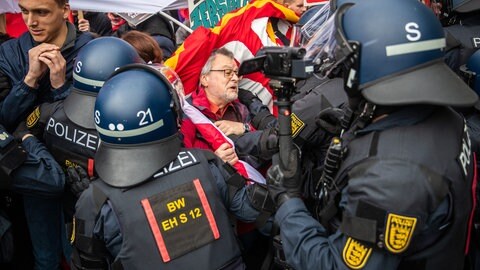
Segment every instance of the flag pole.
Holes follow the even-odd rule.
[[[163,11],[159,11],[158,13],[166,18],[170,20],[174,23],[178,25],[178,26],[183,28],[190,33],[194,32],[193,31],[193,30],[184,24],[168,14]]]

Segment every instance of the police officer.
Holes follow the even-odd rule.
[[[73,75],[73,88],[70,94],[66,99],[52,103],[45,103],[37,107],[27,118],[24,125],[24,130],[18,133],[31,133],[44,142],[49,151],[64,171],[67,177],[62,174],[62,182],[66,179],[71,191],[77,194],[87,187],[90,179],[93,175],[93,157],[99,141],[93,122],[93,108],[96,95],[106,79],[116,68],[129,63],[142,62],[134,48],[124,41],[113,37],[106,37],[93,40],[81,49],[75,61]],[[60,257],[54,245],[59,242],[64,246],[64,255],[69,259],[71,250],[65,237],[65,220],[71,220],[73,215],[75,196],[68,192],[53,199],[36,198],[24,196],[24,200],[27,222],[31,235],[35,253],[53,258]],[[47,184],[54,191],[58,192],[58,179],[51,178]],[[59,188],[63,191],[64,181]],[[35,187],[36,182],[30,184]],[[89,174],[85,173],[84,167]]]
[[[469,58],[466,64],[460,66],[460,75],[476,94],[480,94],[480,50],[478,50]],[[474,107],[466,117],[467,124],[469,128],[473,151],[478,155],[480,152],[480,102],[477,102]],[[480,266],[480,231],[479,233],[480,215],[479,208],[477,207],[474,220],[475,224],[475,230],[472,230],[471,246],[470,251],[471,265],[477,270]],[[477,183],[477,202],[480,195],[480,188]],[[477,157],[477,171],[480,166],[480,162]]]
[[[93,122],[93,109],[97,94],[106,79],[118,68],[125,65],[135,63],[143,63],[142,59],[131,45],[121,39],[113,37],[101,37],[91,41],[81,50],[75,60],[73,78],[73,88],[70,95],[64,100],[51,103],[45,103],[35,108],[26,121],[27,128],[37,137],[43,138],[48,148],[61,166],[67,171],[70,176],[68,180],[72,191],[77,195],[88,185],[87,177],[79,177],[79,174],[90,177],[94,177],[94,163],[93,158],[99,143],[99,138]]]
[[[471,55],[480,48],[480,2],[473,0],[455,0],[451,1],[445,1],[442,6],[442,14],[447,14],[447,18],[445,18],[447,26],[445,28],[447,44],[445,58],[448,65],[456,72],[458,72],[461,65],[465,64]]]
[[[181,84],[171,82],[157,69],[150,66],[138,64],[119,69],[104,85],[97,98],[95,106],[95,122],[101,141],[95,157],[98,180],[91,183],[89,188],[82,193],[77,203],[74,222],[77,228],[72,236],[74,248],[73,261],[74,267],[80,269],[108,269],[120,266],[124,269],[243,269],[240,251],[227,215],[227,210],[245,221],[254,221],[258,213],[248,200],[244,179],[209,151],[182,148],[178,130],[181,110],[176,88]]]
[[[333,54],[327,55],[344,68],[345,88],[350,104],[359,114],[353,118],[349,127],[341,137],[333,139],[328,152],[340,154],[340,159],[331,172],[324,172],[318,192],[319,196],[318,221],[311,217],[299,196],[298,179],[290,174],[291,168],[283,168],[276,164],[269,170],[270,192],[279,207],[274,218],[279,225],[287,262],[296,269],[397,269],[463,269],[467,232],[472,208],[473,160],[468,130],[462,117],[447,105],[470,106],[477,100],[475,94],[443,63],[444,33],[440,23],[429,9],[416,0],[395,1],[371,0],[340,5],[335,16],[335,30],[332,36],[337,44]],[[325,176],[334,176],[330,182]],[[435,80],[425,79],[435,75]]]

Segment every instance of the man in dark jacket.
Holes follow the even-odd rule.
[[[22,0],[18,2],[22,11],[24,20],[29,28],[29,32],[25,33],[17,39],[13,39],[3,43],[0,49],[0,76],[10,78],[12,87],[0,102],[0,122],[10,131],[15,128],[20,119],[24,119],[35,105],[45,102],[52,102],[66,97],[71,83],[73,66],[73,60],[80,48],[93,38],[92,34],[77,32],[74,25],[66,22],[70,9],[65,0],[52,0],[46,1],[40,6],[37,1],[29,0]]]

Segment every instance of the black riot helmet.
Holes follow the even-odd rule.
[[[417,0],[366,0],[344,4],[337,9],[332,21],[333,26],[327,29],[334,29],[318,54],[322,59],[327,59],[335,64],[331,67],[341,67],[345,76],[345,89],[350,98],[355,98],[361,96],[371,103],[379,105],[392,105],[425,104],[461,106],[472,106],[476,101],[477,97],[468,87],[444,62],[445,35],[442,26],[431,10]]]
[[[140,63],[144,63],[133,46],[121,39],[114,37],[100,37],[91,41],[82,48],[75,59],[73,74],[73,88],[71,94],[64,100],[64,110],[69,120],[78,125],[88,129],[94,129],[93,114],[93,110],[96,97],[99,91],[109,76],[117,69],[127,64]]]
[[[97,172],[101,179],[111,186],[124,187],[136,185],[150,179],[156,172],[175,159],[180,151],[181,142],[179,136],[181,106],[183,87],[179,79],[172,70],[164,66],[135,64],[125,66],[116,71],[105,83],[99,93],[95,105],[95,126],[100,137],[101,143],[95,155],[96,167]]]

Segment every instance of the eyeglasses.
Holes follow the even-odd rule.
[[[239,76],[239,70],[237,69],[238,70],[228,69],[219,69],[217,70],[209,70],[211,71],[224,72],[224,77],[229,79],[233,77],[233,73],[234,74],[238,77],[240,78],[242,76]]]

